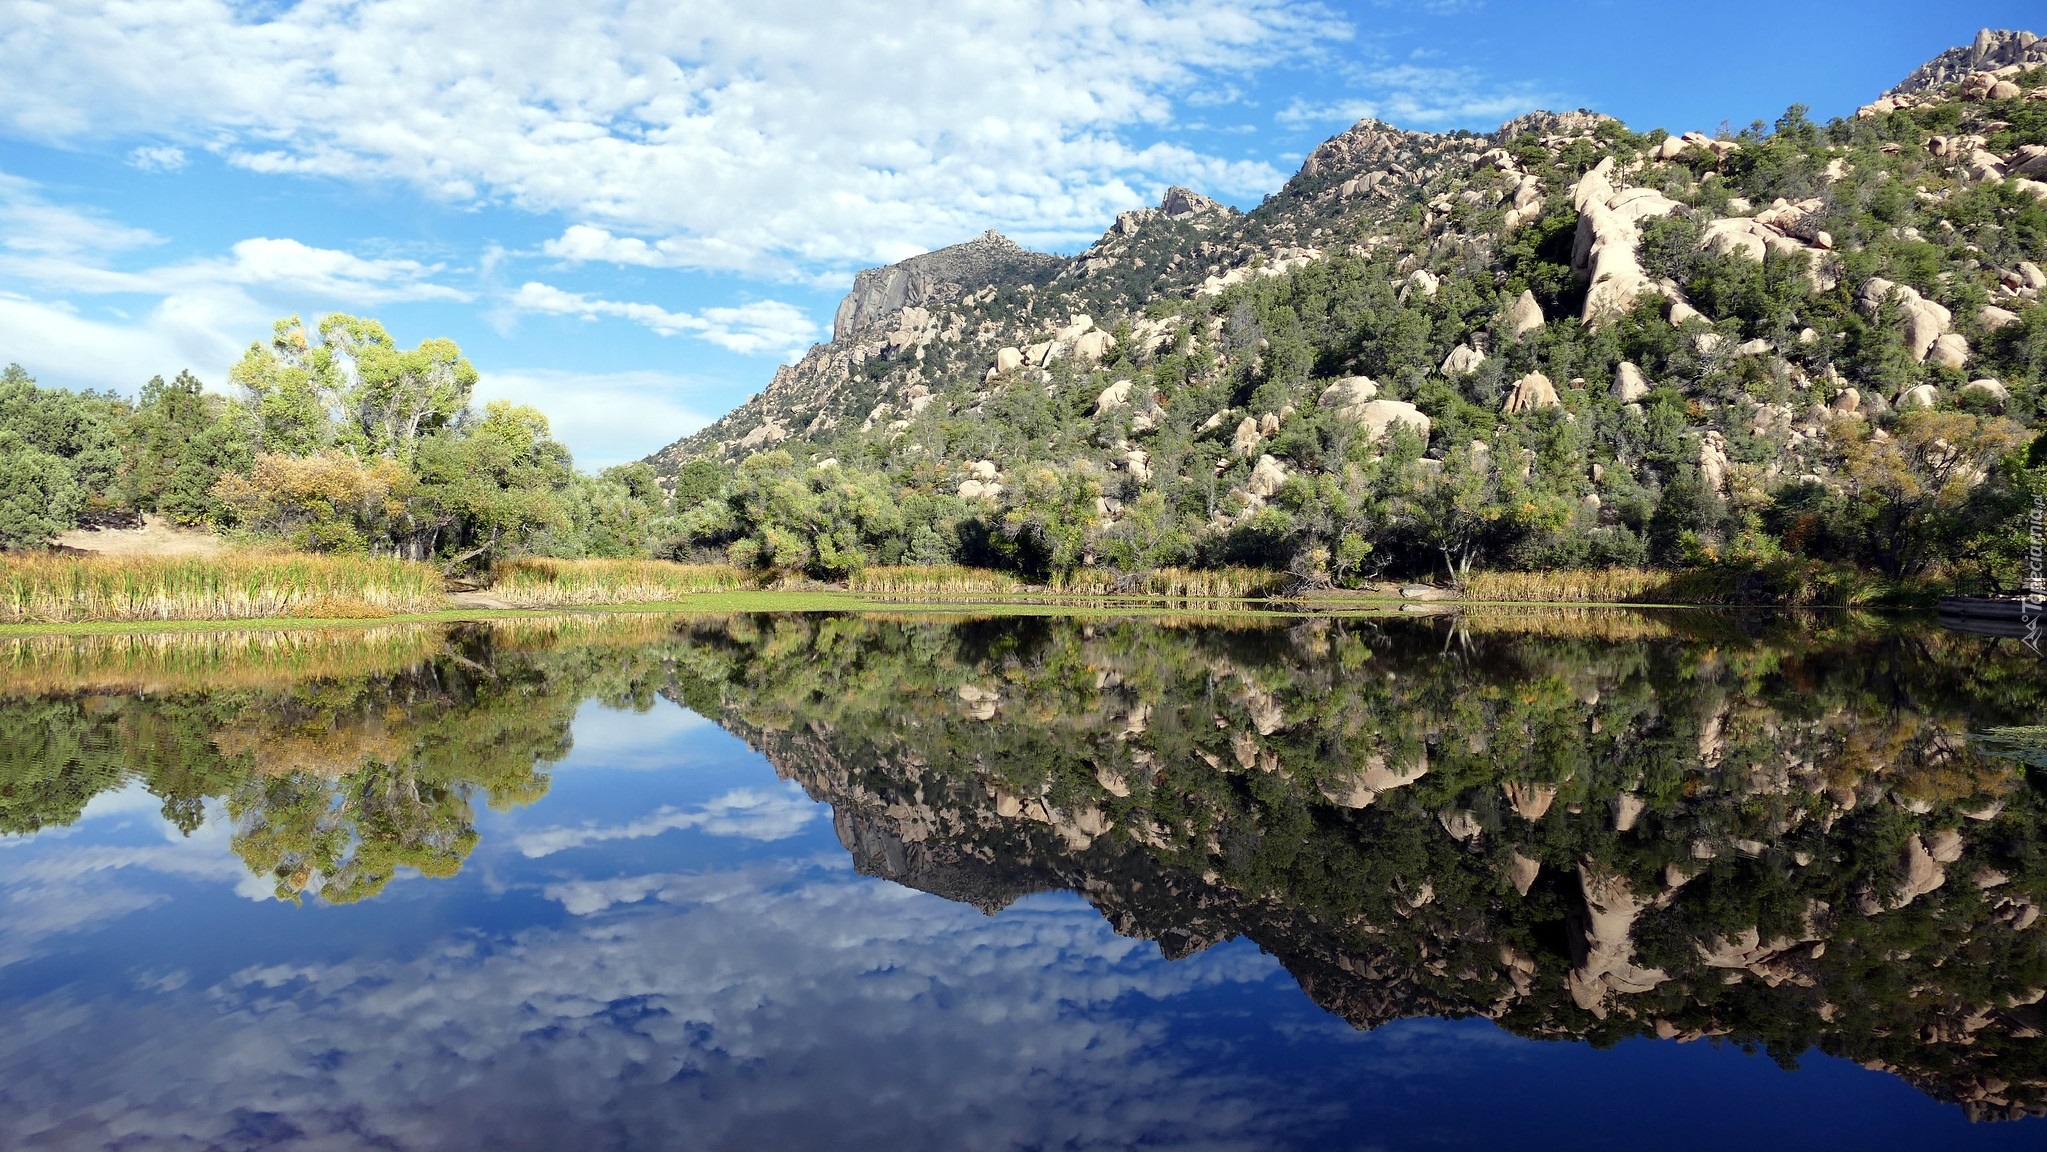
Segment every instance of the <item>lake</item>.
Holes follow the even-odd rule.
[[[12,1149],[893,1149],[1950,1148],[2047,1146],[2047,835],[2039,726],[2047,676],[2020,644],[1871,616],[1557,610],[1489,615],[1326,618],[546,615],[479,625],[0,639],[0,1145]]]

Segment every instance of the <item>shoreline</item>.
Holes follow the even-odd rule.
[[[1520,601],[1363,597],[1222,599],[1201,597],[969,596],[942,598],[880,595],[842,590],[751,590],[695,593],[671,600],[592,604],[540,605],[502,608],[456,607],[437,611],[349,617],[283,616],[0,623],[0,638],[79,635],[230,632],[326,631],[577,615],[717,615],[735,613],[902,613],[941,616],[1142,616],[1294,618],[1457,615],[1467,610],[1579,610],[1661,612],[1677,610],[1724,612],[1790,611],[1811,612],[1863,612],[1887,616],[1931,615],[1924,609],[1782,604],[1743,605],[1577,601]]]

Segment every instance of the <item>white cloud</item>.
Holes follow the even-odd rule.
[[[723,794],[690,811],[665,806],[649,816],[620,825],[549,829],[523,833],[514,840],[515,846],[527,857],[536,858],[597,843],[649,838],[671,831],[695,829],[707,834],[770,842],[785,839],[797,834],[819,815],[821,806],[792,783],[779,790],[739,789]]]
[[[1409,63],[1354,71],[1348,83],[1370,95],[1327,101],[1308,101],[1297,97],[1276,115],[1277,122],[1291,128],[1320,125],[1348,125],[1366,117],[1405,127],[1426,128],[1453,123],[1500,123],[1553,101],[1555,97],[1525,86],[1498,87],[1473,70],[1455,67],[1435,67]]]
[[[182,169],[188,162],[187,156],[181,148],[165,145],[136,147],[128,154],[130,166],[146,171],[162,172]]]
[[[683,376],[654,371],[586,373],[536,369],[483,370],[475,392],[476,404],[501,399],[532,406],[548,415],[555,437],[571,449],[580,468],[594,470],[638,459],[708,424],[714,418],[688,403],[689,395],[707,395],[715,385]]]
[[[697,313],[672,312],[652,304],[603,300],[536,282],[525,282],[511,298],[512,306],[523,311],[594,318],[604,316],[625,318],[667,336],[685,332],[743,355],[767,353],[794,355],[813,343],[821,333],[818,325],[800,308],[778,301],[756,301],[733,307],[711,307]]]
[[[619,0],[566,8],[549,0],[305,0],[258,21],[227,0],[144,3],[86,0],[58,5],[15,0],[0,47],[0,120],[15,134],[57,142],[132,135],[205,140],[229,162],[254,171],[401,180],[457,201],[485,200],[568,217],[594,231],[563,234],[556,255],[786,273],[790,267],[890,260],[999,225],[1021,239],[1050,245],[1090,240],[1103,221],[1172,181],[1247,196],[1276,185],[1281,174],[1262,162],[1228,161],[1174,145],[1135,146],[1126,135],[1170,122],[1174,102],[1228,89],[1234,78],[1348,30],[1319,6],[1264,0]],[[619,230],[655,240],[577,246]]]
[[[162,243],[161,238],[146,230],[121,225],[91,211],[50,203],[33,182],[0,171],[0,250],[43,256],[120,252]]]
[[[468,301],[472,294],[437,281],[444,268],[407,259],[368,258],[287,238],[256,237],[237,242],[225,253],[128,270],[116,263],[163,241],[159,236],[89,211],[50,203],[37,184],[0,172],[0,274],[12,290],[0,292],[0,346],[7,357],[56,382],[128,390],[151,375],[191,367],[216,380],[243,347],[278,315],[313,305],[355,308],[413,301]],[[80,299],[139,296],[149,303],[86,310]]]

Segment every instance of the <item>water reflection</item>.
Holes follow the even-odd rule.
[[[1226,1074],[1199,1053],[1289,1050],[1271,1031],[1321,1027],[1306,1015],[1247,1026],[1229,997],[1285,979],[1343,1021],[1470,1056],[1498,1032],[1420,1020],[1486,1018],[1511,1035],[1612,1044],[1714,1037],[1792,1061],[1814,1049],[1880,1069],[1986,1120],[2047,1112],[2042,803],[2009,745],[1969,737],[2040,716],[2039,668],[2007,643],[1860,620],[1562,613],[1486,620],[1323,620],[1225,625],[1034,619],[955,622],[818,617],[580,620],[320,637],[15,642],[0,708],[0,823],[50,852],[11,870],[2,960],[22,979],[0,1065],[21,1073],[0,1095],[29,1114],[70,1117],[100,1086],[134,1128],[234,1146],[342,1140],[376,1099],[373,1129],[403,1146],[540,1146],[689,1128],[697,1145],[903,1142],[901,1092],[946,1081],[945,1109],[1002,1147],[1154,1141],[1262,1146],[1337,1122],[1315,1078]],[[397,947],[375,932],[262,963],[136,929],[160,953],[116,995],[48,968],[76,936],[117,917],[167,917],[177,901],[158,890],[78,885],[124,860],[218,876],[224,864],[278,897],[363,905],[346,931],[414,916],[394,876],[453,877],[494,833],[503,847],[478,882],[529,896],[512,924]],[[580,709],[594,699],[634,717],[685,705],[763,753],[787,785],[736,774],[698,796],[559,812],[550,793]],[[168,827],[225,844],[208,858],[161,843],[57,851],[88,804],[159,805]],[[603,1091],[576,1102],[537,1086],[568,1065]],[[208,1017],[179,1019],[168,989],[206,987]],[[505,1098],[521,1082],[553,1110],[549,1128]],[[717,840],[694,862],[659,854],[677,834]],[[845,874],[852,867],[951,902],[918,902]],[[1181,1005],[1173,1014],[1123,1011],[1135,1001]],[[825,851],[816,800],[843,850]]]

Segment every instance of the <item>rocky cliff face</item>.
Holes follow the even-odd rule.
[[[834,321],[834,340],[840,340],[906,307],[916,307],[954,300],[982,287],[1008,282],[1024,282],[1063,263],[1059,257],[1027,251],[992,229],[973,240],[917,256],[894,265],[859,272],[851,290],[837,308]]]

